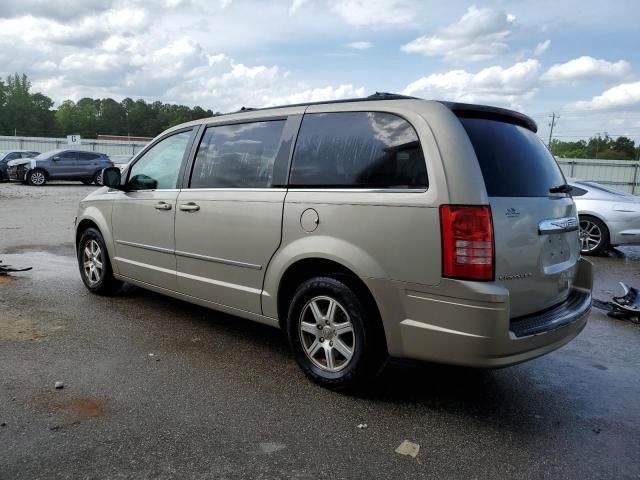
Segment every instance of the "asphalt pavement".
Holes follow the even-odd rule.
[[[463,478],[640,479],[640,327],[593,312],[583,334],[564,348],[534,361],[501,370],[477,370],[391,361],[375,384],[359,395],[335,393],[318,387],[303,376],[290,355],[284,336],[278,330],[132,287],[110,299],[89,294],[80,280],[73,249],[73,221],[78,201],[94,188],[72,183],[53,183],[41,188],[0,183],[0,260],[7,264],[35,267],[31,271],[0,278],[0,479],[125,478],[360,479]],[[595,297],[606,298],[619,291],[618,280],[640,286],[640,248],[622,248],[606,256],[592,259],[596,266]],[[394,451],[406,439],[421,446],[416,459]]]

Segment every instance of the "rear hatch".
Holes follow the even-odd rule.
[[[562,193],[563,188],[554,188],[567,184],[555,160],[537,135],[535,123],[523,115],[503,110],[454,110],[470,138],[480,165],[490,203],[494,228],[495,254],[495,280],[510,291],[511,318],[530,314],[559,304],[568,297],[575,274],[579,254],[577,214],[574,202],[568,193]]]

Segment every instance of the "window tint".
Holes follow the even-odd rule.
[[[570,193],[573,197],[583,196],[588,193],[588,191],[584,189],[578,187],[574,185],[571,186],[572,189]]]
[[[192,133],[192,131],[186,131],[167,137],[156,144],[152,147],[139,158],[130,170],[128,184],[133,190],[158,189],[173,189],[177,187],[178,178],[181,164]]]
[[[276,156],[285,122],[284,120],[229,125],[208,127],[201,141],[195,161],[190,186],[192,188],[266,188],[271,186],[274,162]]]
[[[428,184],[425,160],[416,132],[410,124],[400,117],[392,114],[376,112],[341,112],[339,113],[308,114],[304,116],[300,132],[297,140],[290,180],[291,186],[316,186],[346,188],[426,188]]]
[[[15,153],[11,153],[5,158],[8,160],[13,160],[21,158],[21,156],[19,152],[13,152]]]
[[[70,160],[76,160],[77,158],[77,153],[75,152],[62,152],[54,156],[54,157],[58,157],[59,159]]]
[[[480,165],[488,195],[496,197],[526,197],[549,196],[549,189],[566,183],[559,167],[553,157],[535,133],[523,127],[501,121],[478,118],[460,118],[473,146]]]
[[[79,160],[94,160],[98,158],[99,158],[100,155],[88,152],[79,152],[78,154]]]

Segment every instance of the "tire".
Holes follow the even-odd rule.
[[[40,169],[32,169],[27,175],[27,183],[32,186],[41,186],[45,185],[47,181],[47,177],[46,172]]]
[[[93,183],[98,186],[103,186],[103,170],[100,170],[94,175],[93,179]]]
[[[114,278],[112,269],[103,237],[97,229],[93,228],[88,228],[82,234],[77,246],[77,258],[81,277],[87,289],[93,293],[101,295],[111,295],[117,293],[122,286],[122,282]]]
[[[92,184],[94,180],[90,179],[84,179],[80,181],[85,185],[90,185]]]
[[[610,248],[610,237],[608,228],[602,221],[595,217],[588,215],[579,215],[580,233],[580,250],[583,255],[598,255]]]
[[[364,384],[378,372],[384,358],[383,349],[379,347],[379,340],[372,322],[378,321],[377,314],[341,279],[328,276],[307,279],[297,288],[289,307],[286,324],[289,343],[297,363],[307,376],[322,386],[336,390],[353,389]],[[329,312],[330,305],[334,306],[332,316]]]

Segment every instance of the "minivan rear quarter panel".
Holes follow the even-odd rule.
[[[439,216],[438,205],[447,201],[447,190],[439,151],[431,130],[414,102],[397,101],[389,102],[371,102],[364,104],[343,104],[311,105],[305,114],[321,113],[371,111],[391,113],[402,117],[412,125],[418,135],[425,157],[429,186],[425,189],[396,190],[392,189],[340,188],[289,188],[284,206],[282,243],[271,262],[265,278],[265,291],[263,295],[263,313],[268,316],[278,317],[276,296],[280,278],[289,266],[304,258],[326,258],[340,263],[362,278],[380,278],[431,285],[437,284],[441,277]],[[318,212],[318,228],[312,232],[305,231],[301,224],[301,216],[310,208]]]

